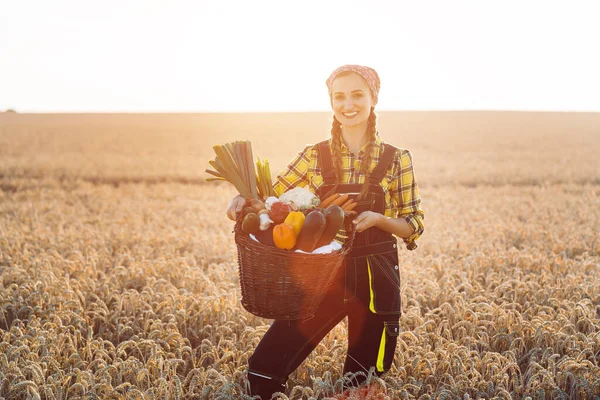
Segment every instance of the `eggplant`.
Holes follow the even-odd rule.
[[[329,207],[324,211],[324,216],[326,220],[326,226],[319,240],[317,241],[316,248],[330,244],[344,224],[344,212],[340,206],[334,205]]]
[[[302,229],[297,239],[295,248],[310,253],[316,248],[316,245],[325,229],[326,225],[326,220],[324,214],[317,210],[313,210],[307,215],[302,226]]]

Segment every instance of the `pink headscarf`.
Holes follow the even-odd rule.
[[[378,95],[380,87],[380,80],[378,75],[376,71],[370,67],[358,65],[345,65],[340,67],[333,71],[329,77],[326,82],[329,92],[331,98],[332,86],[333,82],[338,75],[344,72],[354,72],[361,76],[366,82],[371,92],[373,99],[373,105],[376,105],[378,100]]]

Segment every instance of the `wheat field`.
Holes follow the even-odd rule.
[[[230,184],[204,182],[213,146],[234,140],[252,140],[255,157],[268,158],[275,174],[305,145],[328,137],[330,113],[284,113],[280,114],[0,115],[0,399],[245,399],[247,361],[271,321],[251,315],[241,307],[236,248],[225,210],[235,191]],[[403,313],[395,360],[389,373],[380,378],[369,376],[369,399],[600,399],[600,113],[474,112],[380,112],[378,124],[383,140],[412,151],[425,213],[425,231],[416,251],[400,249]],[[342,391],[347,328],[345,320],[327,335],[317,348],[290,377],[284,399],[332,399]]]

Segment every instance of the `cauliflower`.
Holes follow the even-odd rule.
[[[306,188],[296,187],[284,193],[279,197],[279,201],[290,204],[292,203],[300,209],[306,209],[314,207],[320,205],[320,199]]]

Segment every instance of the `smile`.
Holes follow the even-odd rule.
[[[353,112],[351,113],[343,113],[344,116],[350,118],[355,116],[359,113],[357,112]]]

